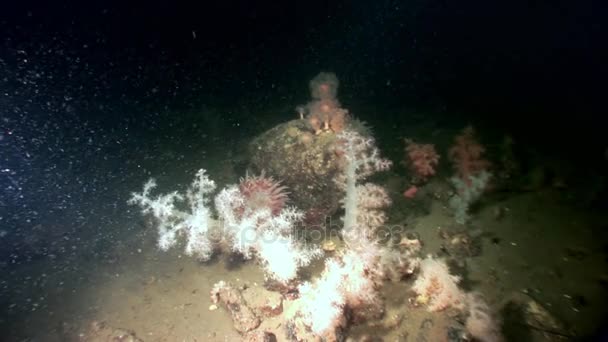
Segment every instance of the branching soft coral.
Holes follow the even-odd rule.
[[[487,171],[491,164],[482,157],[485,152],[485,149],[477,140],[473,126],[467,126],[455,139],[455,143],[449,150],[448,155],[454,166],[456,173],[464,182],[469,183],[469,176],[474,176],[483,171]]]
[[[222,190],[215,199],[216,208],[222,225],[222,231],[235,252],[239,253],[248,259],[256,255],[265,269],[267,277],[285,284],[295,278],[300,267],[308,265],[314,259],[323,254],[318,247],[305,247],[304,241],[297,241],[294,233],[295,225],[303,218],[303,213],[292,207],[281,208],[278,212],[273,213],[274,206],[266,207],[249,207],[246,196],[240,191],[237,185]]]
[[[342,290],[342,285],[344,281],[344,272],[342,272],[341,264],[335,259],[330,259],[326,261],[326,266],[325,270],[321,276],[311,283],[306,281],[298,288],[300,296],[293,304],[288,312],[286,312],[287,328],[290,334],[296,341],[313,341],[320,337],[331,342],[337,340],[338,329],[343,328],[346,324],[346,320],[344,316],[344,309],[346,304],[346,300]]]
[[[344,131],[338,136],[339,140],[337,152],[343,159],[343,172],[337,176],[336,182],[344,188],[346,194],[343,203],[345,211],[343,236],[347,237],[370,233],[370,229],[375,229],[384,223],[384,214],[374,211],[391,203],[384,189],[376,185],[369,185],[361,186],[357,184],[376,172],[386,170],[391,166],[391,162],[381,157],[373,139],[364,137],[353,131]]]
[[[298,270],[302,267],[308,266],[314,259],[322,256],[322,250],[316,247],[306,247],[302,241],[298,241],[293,235],[280,235],[276,231],[268,230],[263,233],[261,238],[258,242],[257,249],[258,256],[265,270],[267,277],[284,284],[296,278]]]
[[[462,309],[465,305],[465,293],[457,286],[461,278],[450,274],[447,264],[443,261],[428,257],[420,262],[420,273],[411,289],[417,294],[416,301],[419,304],[426,304],[429,311],[441,311],[451,307]]]
[[[472,204],[479,200],[479,199],[487,187],[492,175],[484,170],[475,175],[469,175],[466,182],[458,177],[454,177],[450,178],[450,181],[456,190],[456,193],[449,199],[449,205],[454,211],[455,221],[460,224],[465,224],[470,218],[469,213],[469,209]]]
[[[256,256],[265,269],[267,278],[286,283],[295,278],[298,270],[322,254],[321,249],[308,247],[296,239],[294,232],[296,225],[302,218],[302,213],[292,207],[283,207],[286,200],[285,189],[272,180],[263,176],[244,178],[239,185],[232,185],[222,190],[215,198],[215,205],[220,219],[219,223],[212,219],[209,207],[209,197],[216,187],[206,174],[204,169],[197,171],[196,177],[184,195],[177,192],[152,197],[151,193],[156,184],[154,179],[149,180],[141,193],[134,193],[128,203],[139,205],[143,213],[152,215],[158,223],[159,236],[158,245],[163,251],[177,244],[179,236],[183,236],[186,242],[185,251],[187,255],[195,255],[204,260],[209,259],[214,250],[214,243],[222,240],[228,243],[233,251],[241,254],[246,258]],[[184,212],[177,204],[185,201],[189,210]],[[212,236],[210,228],[215,228],[216,236]]]
[[[128,203],[140,206],[143,214],[150,214],[157,220],[159,233],[158,245],[160,249],[167,250],[176,244],[179,236],[184,236],[186,241],[185,254],[194,255],[203,260],[208,260],[214,250],[208,235],[211,223],[210,211],[208,207],[209,196],[216,188],[215,183],[209,179],[204,170],[200,169],[197,173],[195,179],[188,189],[185,196],[175,191],[168,194],[152,197],[151,192],[157,185],[155,179],[151,179],[145,184],[142,193],[133,193]],[[176,204],[185,201],[189,210],[183,211],[177,208]]]
[[[288,322],[288,329],[295,339],[299,341],[322,339],[329,341],[337,341],[339,330],[346,326],[346,319],[343,312],[347,307],[353,310],[361,310],[363,306],[372,305],[378,301],[377,285],[369,274],[374,268],[365,257],[353,251],[346,251],[342,257],[336,257],[326,260],[325,269],[319,278],[315,279],[312,283],[306,282],[299,286],[300,297],[295,301],[290,310],[286,315]],[[372,260],[378,260],[376,255]]]
[[[440,157],[438,153],[437,153],[433,144],[422,144],[416,143],[411,139],[405,139],[406,149],[405,147],[406,157],[404,163],[410,170],[413,176],[412,183],[421,183],[427,181],[429,177],[434,175],[439,162]]]

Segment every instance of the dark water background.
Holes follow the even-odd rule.
[[[568,183],[586,188],[604,186],[608,155],[604,111],[608,61],[606,6],[599,1],[565,1],[451,2],[433,1],[266,2],[224,1],[220,4],[192,6],[172,5],[168,2],[92,3],[63,1],[59,3],[24,2],[4,4],[0,16],[0,251],[3,277],[0,299],[6,317],[19,317],[7,308],[14,302],[10,273],[26,263],[52,259],[56,268],[78,267],[78,258],[103,258],[106,247],[128,231],[98,228],[117,226],[138,216],[124,204],[129,194],[151,175],[190,175],[218,154],[241,155],[247,140],[277,124],[296,117],[294,106],[308,101],[308,80],[321,71],[335,71],[341,82],[338,98],[354,115],[373,126],[381,147],[390,158],[401,158],[401,138],[410,135],[432,140],[433,132],[459,129],[473,122],[485,141],[497,144],[505,133],[512,135],[526,158],[548,160],[570,167]],[[594,211],[606,209],[605,197],[578,204]],[[412,127],[426,127],[422,133]]]

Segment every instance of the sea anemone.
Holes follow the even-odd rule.
[[[286,187],[281,185],[280,182],[276,181],[271,177],[266,177],[263,171],[260,176],[251,176],[247,173],[246,177],[241,179],[239,185],[239,190],[247,202],[247,207],[248,207],[254,210],[267,208],[275,215],[279,214],[284,207],[289,195],[286,191]]]

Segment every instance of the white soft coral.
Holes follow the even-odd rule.
[[[303,217],[303,213],[292,207],[285,207],[275,214],[268,208],[253,208],[247,205],[247,202],[237,186],[231,186],[221,191],[215,198],[215,202],[224,235],[232,250],[241,254],[248,259],[255,255],[264,268],[266,277],[284,284],[296,278],[298,270],[302,267],[309,265],[312,260],[322,255],[321,249],[314,247],[306,247],[304,241],[299,241],[295,233],[296,225]]]
[[[355,310],[361,310],[365,307],[375,304],[380,300],[373,277],[370,272],[368,256],[363,256],[353,250],[347,250],[344,255],[327,259],[325,264],[325,268],[321,275],[311,283],[306,282],[299,286],[300,297],[295,301],[286,314],[289,328],[297,341],[322,339],[330,341],[336,340],[336,335],[339,329],[345,326],[346,322],[344,311],[346,307]]]
[[[374,173],[380,171],[387,170],[391,165],[390,161],[381,157],[373,139],[364,137],[353,131],[344,131],[338,135],[339,146],[338,150],[343,157],[344,171],[336,176],[336,182],[343,187],[346,193],[343,202],[343,206],[345,210],[344,220],[344,233],[378,228],[385,220],[385,216],[379,209],[391,203],[383,188],[372,184],[360,185],[359,183]],[[366,196],[371,196],[366,201]]]
[[[142,193],[133,193],[128,203],[139,206],[144,214],[151,214],[158,222],[158,228],[159,234],[158,243],[159,249],[166,250],[176,245],[179,235],[184,236],[186,241],[185,254],[194,255],[203,260],[209,259],[213,251],[213,247],[208,234],[211,224],[210,211],[208,207],[209,195],[215,190],[216,186],[214,182],[208,178],[204,169],[200,169],[197,173],[195,179],[188,189],[185,196],[175,191],[164,195],[152,196],[151,192],[157,185],[155,180],[151,179],[145,184]],[[185,200],[189,209],[185,212],[177,208],[176,204]]]
[[[255,243],[258,238],[258,232],[257,228],[258,222],[266,220],[271,216],[270,210],[260,210],[245,213],[247,209],[245,206],[246,200],[236,185],[232,185],[222,190],[215,198],[215,207],[217,211],[223,237],[229,242],[233,251],[242,254],[246,259],[250,259],[255,249]]]
[[[322,275],[311,283],[306,282],[299,286],[300,297],[293,303],[286,315],[289,328],[297,341],[309,340],[313,340],[320,337],[329,340],[335,340],[336,330],[345,325],[344,308],[346,304],[346,299],[344,295],[343,288],[344,277],[343,266],[339,260],[335,259],[328,259],[326,262],[326,268]]]
[[[296,278],[299,268],[309,265],[314,259],[322,255],[322,251],[318,248],[307,248],[303,243],[299,243],[295,239],[293,235],[283,236],[273,231],[267,231],[262,234],[261,238],[257,243],[257,251],[259,259],[265,270],[267,277],[278,281],[282,283],[286,283],[295,278]]]
[[[166,250],[176,245],[180,236],[185,238],[185,254],[195,255],[204,260],[209,259],[214,249],[211,237],[211,226],[216,227],[221,236],[215,236],[213,240],[224,240],[230,244],[232,251],[240,253],[248,259],[256,255],[265,269],[267,277],[285,283],[295,278],[299,268],[308,265],[315,258],[322,254],[321,249],[307,247],[296,239],[294,232],[296,225],[304,214],[292,207],[284,207],[274,214],[270,207],[255,207],[250,205],[237,185],[230,186],[222,190],[215,198],[216,209],[220,220],[219,224],[212,219],[209,207],[209,195],[214,192],[216,185],[206,174],[204,169],[197,171],[196,177],[184,195],[177,192],[155,196],[150,193],[156,186],[155,180],[151,179],[145,184],[142,193],[133,193],[128,203],[140,206],[143,213],[151,215],[157,220],[159,234],[158,243],[159,249]],[[180,209],[187,206],[187,212]],[[187,205],[177,205],[184,201]]]
[[[465,308],[465,295],[458,286],[460,278],[451,274],[447,265],[444,261],[428,257],[420,262],[420,274],[411,288],[417,295],[417,303],[426,304],[429,311],[440,311],[452,307],[459,309]]]

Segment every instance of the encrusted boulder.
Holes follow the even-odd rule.
[[[250,144],[250,167],[254,172],[261,173],[262,171],[280,181],[288,188],[290,203],[305,211],[307,223],[320,224],[328,216],[334,213],[339,207],[339,201],[343,196],[342,191],[333,180],[340,169],[340,159],[336,152],[337,137],[335,133],[327,132],[315,135],[306,120],[293,120],[277,126],[255,138]]]

